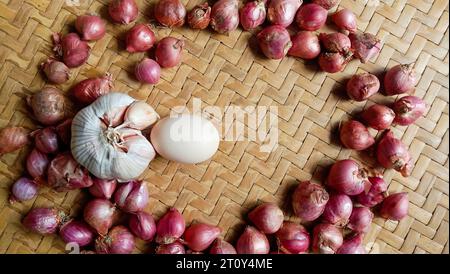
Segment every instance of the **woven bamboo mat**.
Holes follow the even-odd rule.
[[[344,149],[335,141],[335,128],[340,120],[374,102],[388,103],[396,99],[376,95],[370,102],[354,103],[341,96],[342,86],[349,76],[359,71],[379,73],[398,63],[415,63],[415,69],[421,77],[415,93],[430,105],[425,117],[409,127],[395,127],[394,131],[409,147],[417,163],[411,177],[403,178],[393,171],[384,172],[391,192],[406,191],[410,193],[410,213],[401,223],[376,219],[365,239],[372,253],[448,253],[449,215],[449,139],[448,16],[448,2],[444,0],[357,1],[343,0],[339,6],[349,8],[358,15],[358,29],[377,34],[384,44],[381,54],[372,62],[364,64],[354,61],[347,66],[344,72],[331,75],[317,71],[316,65],[287,57],[280,61],[272,61],[261,57],[249,46],[252,34],[238,30],[227,36],[219,35],[206,31],[194,31],[186,28],[157,30],[157,38],[171,35],[184,38],[187,44],[182,65],[176,68],[163,70],[162,80],[157,86],[141,85],[132,78],[133,64],[145,54],[129,54],[123,50],[122,37],[129,26],[108,25],[106,37],[91,45],[92,51],[88,64],[73,70],[70,81],[59,88],[66,92],[76,82],[97,73],[109,72],[113,74],[115,90],[125,92],[139,99],[145,99],[163,116],[168,114],[172,107],[191,103],[198,97],[204,106],[278,106],[278,147],[269,153],[261,152],[259,140],[222,142],[219,150],[211,161],[197,165],[181,165],[158,158],[152,163],[145,176],[149,183],[151,200],[147,210],[158,217],[171,206],[178,208],[189,222],[196,220],[219,225],[226,239],[233,241],[243,228],[246,211],[260,201],[276,201],[289,212],[289,201],[286,194],[296,185],[296,179],[321,181],[321,172],[336,159],[352,157],[371,166],[375,164],[372,157]],[[51,53],[51,33],[70,31],[76,16],[88,10],[97,12],[107,18],[105,6],[109,0],[0,0],[0,128],[9,125],[21,125],[31,128],[36,127],[28,114],[23,98],[43,87],[46,81],[37,67]],[[24,162],[28,149],[0,157],[0,253],[65,253],[65,244],[55,236],[44,237],[29,233],[22,228],[20,221],[32,207],[57,205],[76,214],[86,199],[84,192],[57,193],[43,188],[36,200],[12,205],[8,203],[9,187],[24,171]],[[138,21],[147,21],[152,0],[139,0],[140,16]],[[201,0],[183,0],[189,9]],[[146,252],[147,246],[140,241],[136,252]]]

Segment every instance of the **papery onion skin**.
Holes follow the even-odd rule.
[[[398,221],[404,218],[408,214],[409,202],[408,197],[408,193],[404,192],[392,194],[386,197],[381,205],[380,212],[380,216],[387,219]]]
[[[219,238],[215,240],[211,246],[210,251],[209,249],[209,254],[237,254],[237,252],[235,248],[229,243]]]
[[[181,62],[182,52],[185,45],[184,41],[173,37],[165,37],[158,43],[156,48],[155,55],[155,59],[161,67],[166,68],[177,66]]]
[[[56,126],[55,129],[60,139],[65,145],[69,145],[70,144],[71,134],[71,129],[72,119],[70,118],[64,121]]]
[[[108,180],[96,178],[93,179],[93,184],[88,189],[91,194],[92,195],[97,198],[108,199],[110,199],[116,189],[117,185],[117,181],[115,180]]]
[[[84,222],[75,220],[71,220],[62,225],[59,231],[59,235],[65,243],[76,243],[81,247],[91,244],[94,239],[94,232],[92,228]]]
[[[27,170],[31,177],[34,178],[44,177],[45,175],[50,161],[47,155],[43,153],[36,149],[33,149],[29,155],[28,155],[26,163]]]
[[[186,252],[184,246],[180,242],[176,241],[172,243],[159,245],[156,249],[156,254],[185,254]]]
[[[155,84],[159,82],[161,73],[161,68],[159,64],[153,60],[148,58],[144,58],[140,63],[136,65],[135,70],[135,75],[136,77],[139,81],[144,83]]]
[[[239,24],[239,17],[238,0],[219,0],[212,6],[211,15],[211,19],[210,24],[213,29],[217,32],[222,34],[226,34],[236,30]]]
[[[369,231],[374,215],[369,208],[365,207],[354,207],[348,223],[347,228],[348,228],[356,232],[365,233]]]
[[[206,1],[205,3],[195,6],[187,15],[187,21],[190,27],[194,29],[205,29],[208,27],[211,20],[211,8]]]
[[[289,33],[285,28],[279,25],[273,25],[265,28],[257,34],[257,39],[261,50],[265,56],[271,59],[282,59],[287,53],[292,46],[292,42],[291,42]]]
[[[0,130],[0,157],[4,154],[12,152],[21,148],[25,146],[30,143],[29,135],[30,131],[22,127],[6,127]]]
[[[111,74],[107,73],[101,77],[89,78],[82,81],[76,84],[72,89],[72,93],[75,98],[79,102],[83,104],[90,104],[94,102],[97,98],[110,92],[111,88],[113,87]]]
[[[82,188],[86,188],[92,186],[93,182],[91,178],[87,169],[78,164],[69,152],[65,152],[57,155],[50,163],[47,173],[48,180],[47,181],[47,186],[50,187],[59,192]]]
[[[138,7],[135,2],[134,0],[114,0],[109,4],[108,9],[108,11],[110,16],[113,20],[114,22],[122,24],[127,24],[133,21],[137,18],[138,14]]]
[[[369,177],[368,179],[371,184],[370,188],[366,191],[364,191],[358,195],[356,197],[357,202],[363,206],[368,207],[373,207],[377,205],[383,201],[386,196],[387,186],[387,185],[383,178],[379,177]]]
[[[154,33],[148,25],[144,24],[137,24],[128,31],[125,39],[126,43],[126,50],[131,53],[138,52],[144,52],[152,48],[156,42],[156,38]]]
[[[385,168],[392,168],[396,170],[401,173],[403,177],[408,177],[411,173],[414,166],[413,161],[406,145],[400,140],[394,137],[392,131],[388,130],[384,133],[381,139],[377,145],[376,153],[378,162]]]
[[[341,29],[346,30],[350,32],[355,32],[357,29],[356,17],[354,13],[350,10],[348,9],[343,9],[334,13],[331,17],[333,22]]]
[[[152,241],[156,233],[156,224],[152,215],[146,212],[142,211],[131,215],[129,221],[129,227],[131,231],[134,235],[142,240],[147,241]]]
[[[318,63],[321,69],[322,70],[329,73],[336,73],[341,71],[345,68],[346,64],[350,61],[352,56],[351,53],[346,54],[348,55],[343,55],[339,53],[333,53],[325,52],[320,54]]]
[[[88,46],[87,42],[82,40],[76,33],[69,33],[61,37],[61,34],[53,33],[53,40],[55,45],[53,49],[59,57],[60,55],[63,61],[67,67],[72,68],[78,67],[84,64],[88,60],[90,53],[91,48]]]
[[[380,51],[382,47],[381,41],[374,35],[369,33],[350,33],[349,36],[352,45],[352,49],[355,57],[359,59],[362,63],[366,63],[369,60],[376,56]]]
[[[339,53],[343,55],[348,54],[351,48],[351,42],[349,38],[349,37],[342,33],[336,32],[332,32],[334,33],[320,33],[319,35],[319,39],[323,46],[323,48],[326,52],[333,53]]]
[[[45,125],[53,125],[61,121],[65,118],[66,112],[66,100],[59,89],[52,87],[44,87],[41,91],[27,98],[28,105],[32,108],[34,116],[36,120]]]
[[[178,239],[182,236],[185,230],[185,221],[183,217],[179,211],[175,208],[170,208],[166,214],[162,217],[160,219],[157,224],[157,233],[156,242],[160,244],[168,244],[172,243]]]
[[[282,224],[284,219],[284,215],[282,211],[276,204],[270,203],[263,203],[251,211],[248,215],[249,218],[256,227],[262,232],[266,234],[272,234],[279,230]]]
[[[37,196],[39,187],[38,188],[37,184],[28,178],[24,177],[21,177],[12,185],[11,190],[11,194],[9,198],[9,203],[13,203],[17,201],[21,202],[25,201],[30,200]]]
[[[399,125],[406,126],[412,124],[424,114],[427,108],[426,104],[423,100],[418,97],[414,96],[405,96],[394,102],[393,106],[393,111],[395,112],[395,116],[394,123]]]
[[[212,243],[221,233],[221,229],[218,227],[206,224],[200,223],[196,223],[198,224],[193,224],[187,228],[184,234],[184,241],[187,246],[193,251],[197,252],[206,250]]]
[[[186,15],[186,9],[183,3],[179,0],[159,0],[154,9],[155,13],[155,17],[158,22],[162,25],[166,27],[180,27],[184,24]]]
[[[364,110],[361,114],[361,117],[364,121],[366,125],[377,130],[383,130],[389,128],[394,120],[395,116],[395,112],[390,108],[386,106],[378,104],[375,104]]]
[[[337,191],[344,194],[351,196],[360,194],[368,186],[369,182],[367,176],[367,171],[359,166],[356,162],[350,159],[338,161],[332,165],[327,180],[328,186]]]
[[[266,16],[266,11],[265,2],[263,1],[257,0],[255,1],[250,1],[245,4],[240,10],[239,12],[240,16],[240,23],[244,30],[250,30],[255,28],[259,26],[263,23],[264,23]]]
[[[135,213],[143,210],[147,206],[149,199],[149,195],[146,181],[131,181],[129,182],[120,184],[120,185],[117,189],[114,194],[114,200],[117,206],[122,210],[129,213]]]
[[[43,153],[48,154],[57,152],[59,148],[58,140],[58,136],[55,129],[51,127],[47,127],[38,131],[35,135],[35,144],[37,149]]]
[[[312,248],[313,252],[321,254],[332,254],[336,253],[338,249],[342,246],[343,242],[343,236],[341,231],[336,227],[330,224],[319,224],[314,227],[313,232],[313,239]]]
[[[328,10],[336,6],[340,0],[312,0],[312,2],[319,5]]]
[[[87,203],[84,209],[84,220],[101,235],[106,235],[111,227],[115,218],[116,210],[115,206],[109,201],[105,199],[94,199]]]
[[[361,123],[355,120],[348,120],[350,121],[343,122],[340,126],[340,139],[343,144],[347,148],[360,151],[360,150],[364,150],[368,148],[374,144],[375,140],[370,134],[367,128]]]
[[[321,28],[326,22],[328,13],[326,9],[325,9],[319,5],[312,3],[308,3],[310,4],[302,5],[298,10],[296,16],[296,22],[299,28],[304,30],[311,31],[315,31]]]
[[[96,239],[95,244],[95,248],[97,253],[102,254],[131,254],[135,247],[135,242],[133,234],[124,226],[119,225],[114,227],[110,230],[106,236],[100,236]]]
[[[417,82],[417,80],[413,66],[413,64],[408,65],[404,64],[402,65],[397,65],[389,69],[385,75],[384,80],[384,87],[386,95],[394,95],[412,92]]]
[[[270,252],[270,248],[268,240],[266,236],[255,228],[251,226],[247,226],[244,231],[239,238],[236,244],[236,250],[238,254],[267,254]]]
[[[300,183],[295,190],[292,197],[292,205],[295,215],[302,219],[302,221],[312,221],[318,218],[322,214],[329,199],[329,195],[325,189],[320,185],[306,181]]]
[[[267,17],[270,22],[274,25],[279,25],[284,27],[288,27],[294,20],[297,12],[303,1],[301,0],[271,0],[268,5],[267,13]]]
[[[348,195],[342,194],[332,194],[325,208],[324,212],[322,216],[322,220],[327,223],[329,223],[341,227],[345,226],[348,222],[353,209],[353,205],[352,201]]]
[[[284,253],[293,254],[299,254],[307,252],[309,248],[310,242],[310,236],[308,232],[302,225],[287,221],[285,221],[275,235],[277,242],[278,249]]]
[[[366,250],[364,248],[362,244],[363,240],[363,235],[362,233],[358,233],[346,238],[343,243],[336,253],[337,254],[366,254]]]
[[[56,232],[61,223],[65,220],[66,216],[63,212],[54,208],[33,208],[25,217],[22,221],[22,224],[33,232],[38,233],[43,235],[52,234]]]
[[[367,99],[376,93],[377,93],[380,87],[380,82],[376,76],[372,74],[368,73],[357,74],[353,75],[347,83],[346,88],[348,96],[352,99],[356,101],[363,101]]]
[[[62,62],[56,60],[52,58],[48,58],[46,61],[41,64],[42,69],[49,80],[53,83],[58,84],[62,84],[66,82],[67,82],[70,77],[70,69]]]
[[[89,41],[93,41],[101,39],[105,35],[106,31],[106,23],[99,16],[93,15],[82,15],[78,16],[75,22],[75,27],[80,34],[83,40]]]
[[[305,31],[300,31],[295,35],[291,37],[292,47],[288,50],[288,55],[297,57],[308,60],[316,58],[320,54],[321,50],[320,43],[318,37],[313,32]]]

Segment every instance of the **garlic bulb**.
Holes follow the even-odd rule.
[[[129,121],[133,121],[132,125],[138,124],[140,129],[144,126],[149,126],[156,121],[159,116],[153,120],[149,121],[152,117],[146,116],[139,118],[140,112],[136,110],[136,115],[130,114],[125,122],[125,115],[128,109],[137,101],[125,94],[112,92],[102,96],[90,105],[78,112],[73,120],[72,127],[72,135],[71,148],[73,156],[81,165],[85,167],[96,177],[109,180],[116,179],[121,182],[135,179],[146,169],[150,162],[155,156],[155,150],[148,140],[143,136],[140,130],[129,127]]]

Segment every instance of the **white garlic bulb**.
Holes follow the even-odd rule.
[[[125,94],[121,93],[111,92],[99,98],[93,103],[77,113],[72,122],[72,131],[71,148],[73,156],[79,164],[85,167],[95,176],[101,179],[116,179],[119,181],[128,181],[139,177],[155,156],[155,150],[148,140],[143,136],[140,130],[129,128],[124,121],[125,114],[129,106],[133,104],[136,100]],[[149,121],[147,124],[151,125]]]

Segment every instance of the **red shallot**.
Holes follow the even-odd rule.
[[[205,3],[195,6],[187,15],[187,21],[190,27],[194,29],[206,29],[209,25],[211,18],[211,8],[206,1]]]
[[[180,27],[184,24],[186,15],[186,9],[183,3],[179,0],[159,0],[154,9],[155,13],[155,17],[158,22],[162,25],[166,27]]]
[[[93,78],[89,78],[82,81],[76,84],[72,89],[73,96],[82,104],[90,104],[94,102],[97,98],[110,92],[111,88],[113,87],[111,74],[107,73],[106,72],[105,76]]]
[[[30,143],[29,135],[30,131],[22,127],[6,127],[0,130],[0,157],[4,154],[12,152],[21,148]]]
[[[35,133],[35,136],[34,134],[36,148],[43,153],[48,154],[57,152],[59,148],[58,141],[58,137],[57,133],[55,129],[51,127],[47,127],[47,128],[42,129]]]
[[[106,235],[111,227],[115,218],[116,210],[115,206],[109,201],[105,199],[94,199],[87,203],[84,209],[84,220],[101,235]]]
[[[41,66],[45,74],[49,80],[53,83],[58,84],[62,84],[66,82],[70,77],[70,69],[62,62],[56,60],[52,58],[48,58],[46,61],[41,64]]]
[[[239,23],[239,17],[238,0],[219,0],[212,5],[211,16],[210,26],[217,32],[222,34],[226,34],[233,31],[238,27]]]
[[[55,233],[60,225],[65,222],[67,217],[65,213],[61,211],[54,208],[33,208],[25,217],[22,221],[22,224],[27,228],[33,232],[45,235],[47,234],[51,234]]]
[[[88,245],[93,242],[94,236],[94,232],[92,228],[84,222],[75,220],[70,220],[60,227],[59,235],[65,243],[75,243],[82,247]]]
[[[328,10],[334,7],[338,4],[339,0],[312,0],[312,2],[321,6]]]
[[[115,0],[111,1],[108,7],[108,11],[111,18],[112,18],[114,22],[122,24],[127,24],[133,21],[137,18],[138,14],[138,7],[134,0]]]
[[[185,221],[183,217],[179,211],[175,208],[170,208],[166,214],[158,221],[156,235],[157,233],[156,242],[160,244],[168,244],[172,243],[180,238],[183,234],[185,230]]]
[[[366,125],[377,130],[383,130],[389,128],[394,120],[395,116],[395,112],[390,108],[384,105],[374,104],[362,112],[361,117],[364,121]]]
[[[251,211],[248,215],[249,218],[256,227],[262,232],[266,234],[270,234],[274,233],[279,230],[279,229],[283,223],[284,215],[282,211],[276,204],[270,203],[263,203]]]
[[[110,199],[116,189],[117,185],[117,181],[113,179],[114,180],[108,180],[96,178],[93,179],[93,184],[88,189],[91,194],[92,195],[97,198]]]
[[[356,17],[354,13],[350,10],[348,9],[343,9],[336,12],[331,16],[332,20],[336,26],[341,29],[346,30],[350,32],[355,32],[357,29]]]
[[[320,185],[306,181],[300,183],[295,190],[292,197],[292,204],[295,215],[302,219],[302,221],[312,221],[318,218],[322,214],[329,199],[329,195],[325,189]]]
[[[333,32],[335,33],[320,33],[319,35],[319,39],[322,44],[325,51],[329,53],[339,53],[343,55],[344,55],[348,54],[351,48],[351,43],[349,37],[344,34],[337,32]]]
[[[11,190],[11,194],[9,198],[9,203],[13,203],[17,201],[21,202],[33,199],[37,195],[38,191],[38,187],[37,184],[28,178],[24,177],[21,177],[12,185]]]
[[[350,33],[349,36],[352,45],[352,49],[355,57],[359,59],[362,63],[366,63],[369,60],[376,56],[380,51],[382,46],[380,41],[375,35],[368,33]]]
[[[392,106],[395,113],[394,123],[399,125],[406,126],[412,124],[424,114],[426,110],[426,104],[423,100],[418,97],[414,96],[405,96],[396,101]]]
[[[372,74],[368,73],[362,73],[360,74],[354,74],[351,78],[347,83],[346,88],[348,96],[352,99],[356,101],[363,101],[367,99],[376,93],[377,93],[380,87],[380,82],[376,76]]]
[[[61,34],[55,33],[53,35],[53,40],[55,45],[53,49],[57,55],[62,57],[63,62],[70,68],[78,67],[84,64],[88,60],[90,53],[91,48],[88,45],[86,41],[82,41],[79,36],[75,33],[70,33],[65,35],[61,38]]]
[[[266,11],[265,2],[263,1],[258,0],[254,1],[250,1],[245,4],[240,10],[240,22],[244,30],[250,30],[255,28],[259,26],[265,21],[266,15]]]
[[[117,189],[114,194],[114,200],[117,206],[122,210],[129,213],[135,213],[143,210],[147,206],[149,199],[149,195],[146,181],[140,181],[134,180],[136,181],[131,181],[126,183],[122,183]]]
[[[101,39],[105,35],[106,29],[106,23],[99,16],[93,15],[82,15],[78,16],[75,22],[75,27],[80,34],[82,39],[88,41],[93,41]]]
[[[384,80],[384,87],[386,95],[394,95],[406,93],[411,93],[413,90],[417,82],[417,79],[413,68],[413,64],[405,65],[397,65],[389,69],[385,75]]]
[[[403,142],[398,139],[394,137],[392,131],[387,130],[382,137],[377,146],[376,154],[378,162],[385,168],[392,168],[396,170],[401,173],[403,177],[407,177],[410,175],[413,168],[413,161],[407,147]]]
[[[346,148],[357,150],[365,150],[371,146],[375,143],[375,139],[371,135],[367,128],[361,123],[355,120],[348,120],[350,121],[343,122],[340,126],[340,139],[343,144]]]
[[[135,70],[135,75],[137,79],[141,82],[145,83],[154,84],[158,83],[160,79],[161,69],[160,65],[156,62],[153,60],[148,58],[144,58],[141,62],[136,65]]]
[[[187,228],[184,234],[184,243],[193,251],[199,252],[204,250],[208,248],[215,239],[220,235],[221,231],[219,227],[201,223],[193,224]]]
[[[35,178],[44,177],[46,173],[48,165],[49,165],[49,159],[47,155],[34,148],[28,156],[26,162],[27,171],[32,178]]]
[[[278,249],[284,253],[293,254],[299,254],[307,252],[309,248],[310,240],[310,236],[308,232],[302,225],[287,221],[285,221],[275,235],[277,243]]]
[[[270,22],[274,25],[279,25],[284,27],[288,27],[294,20],[295,16],[303,1],[301,0],[271,0],[268,5],[267,13],[267,17]]]
[[[67,119],[55,127],[55,129],[61,141],[66,145],[70,144],[71,134],[71,129],[72,119],[70,118],[71,119]]]
[[[213,243],[209,251],[209,254],[237,254],[236,249],[229,243],[219,238],[217,238]]]
[[[156,233],[156,224],[151,214],[150,214],[146,212],[142,211],[131,215],[129,221],[129,227],[133,234],[137,237],[145,241],[152,241]]]
[[[322,218],[324,222],[332,224],[341,227],[345,226],[348,222],[353,209],[353,205],[352,201],[348,195],[342,194],[332,194],[325,208]]]
[[[33,111],[34,116],[36,120],[45,125],[53,125],[59,122],[65,118],[66,112],[66,102],[64,97],[62,93],[59,89],[52,87],[44,87],[42,90],[31,96],[27,98],[27,102]]]
[[[155,59],[161,67],[166,68],[177,66],[181,62],[182,52],[185,45],[184,41],[173,37],[165,37],[158,43],[156,48],[155,55]]]
[[[302,5],[298,10],[296,16],[296,22],[299,28],[305,30],[310,31],[314,31],[320,29],[325,23],[327,19],[328,11],[319,5],[312,3],[308,3],[310,4]]]
[[[329,73],[334,73],[342,71],[348,62],[351,60],[352,56],[351,52],[348,52],[348,54],[344,55],[341,54],[336,52],[336,53],[325,52],[320,54],[318,63],[321,69],[322,70]]]
[[[350,236],[345,239],[342,245],[335,254],[366,254],[366,250],[364,248],[362,244],[363,240],[363,234],[361,233],[357,233],[355,234]]]
[[[404,192],[400,193],[397,193],[387,196],[384,200],[381,205],[380,212],[380,216],[388,219],[398,221],[404,218],[408,213],[409,202],[408,197],[408,193]]]
[[[137,24],[127,32],[125,40],[126,44],[126,50],[131,53],[138,52],[144,52],[152,48],[156,41],[155,35],[151,28],[148,25],[140,23],[142,24]]]
[[[354,207],[348,223],[347,227],[352,230],[356,232],[364,233],[369,231],[374,215],[370,209],[366,207]]]
[[[320,43],[317,35],[312,32],[306,31],[300,31],[295,35],[291,37],[292,47],[288,50],[288,55],[297,57],[309,60],[316,58],[320,54],[321,50]]]
[[[57,155],[50,163],[47,173],[48,175],[47,186],[48,186],[59,192],[62,192],[75,189],[84,188],[90,187],[93,183],[91,178],[87,169],[78,164],[69,152],[65,152]]]
[[[342,246],[343,242],[343,236],[341,230],[334,226],[330,224],[319,224],[314,227],[313,232],[313,239],[312,248],[313,252],[321,254],[332,254],[336,253],[338,249]]]
[[[379,177],[369,177],[368,179],[371,184],[370,188],[366,191],[364,191],[358,195],[356,197],[357,202],[363,206],[368,207],[373,207],[382,202],[386,196],[387,186],[387,185],[383,178]]]
[[[359,166],[356,162],[350,159],[338,161],[332,165],[327,180],[328,186],[335,190],[339,192],[350,196],[357,195],[364,191],[370,184],[367,177],[367,171]]]
[[[236,250],[238,254],[267,254],[270,252],[270,248],[268,240],[266,236],[255,228],[251,226],[247,226],[242,234],[239,238],[236,244]]]
[[[135,242],[133,234],[124,226],[119,225],[114,227],[109,231],[107,235],[103,236],[99,236],[95,241],[95,248],[97,253],[102,254],[131,254],[135,247]]]
[[[283,27],[279,25],[273,25],[265,28],[257,34],[257,38],[260,48],[265,56],[272,59],[282,59],[288,52],[292,45],[288,31]]]
[[[186,252],[184,246],[178,241],[176,241],[172,243],[159,245],[156,249],[156,254],[185,254]]]

